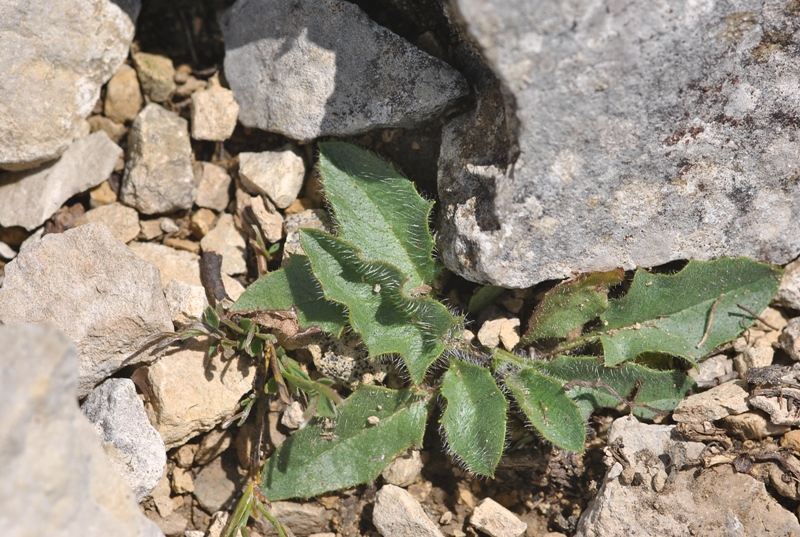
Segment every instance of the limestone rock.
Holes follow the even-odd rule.
[[[229,191],[231,179],[226,170],[219,166],[206,162],[197,162],[194,166],[195,179],[197,186],[197,193],[195,202],[198,206],[215,210],[219,212],[225,210],[230,200]]]
[[[84,132],[84,119],[89,116],[99,96],[101,87],[118,69],[127,55],[134,34],[135,24],[140,8],[140,0],[91,0],[79,3],[42,0],[30,0],[21,4],[14,2],[0,2],[0,72],[5,73],[0,79],[0,161],[0,169],[23,169],[57,158]]]
[[[792,318],[781,334],[779,341],[782,349],[795,361],[800,361],[800,317]]]
[[[127,121],[133,121],[143,106],[143,100],[136,70],[124,63],[107,84],[103,112],[106,117],[121,124]]]
[[[322,531],[328,528],[329,517],[324,507],[314,503],[303,503],[287,501],[277,501],[272,503],[269,509],[270,513],[292,531],[296,536],[309,536],[316,532]],[[258,532],[265,537],[277,536],[277,531],[264,517],[260,517],[254,521],[254,525]]]
[[[157,243],[147,243],[133,242],[128,246],[137,256],[156,266],[159,270],[162,287],[166,287],[172,280],[178,280],[193,286],[203,286],[200,278],[199,255],[179,250]]]
[[[692,395],[681,401],[673,412],[673,419],[677,422],[699,423],[710,422],[732,415],[741,414],[749,410],[747,403],[748,392],[746,382],[741,380],[733,380],[712,388],[707,391]]]
[[[239,106],[236,102],[232,90],[220,87],[218,82],[207,89],[193,93],[191,97],[191,113],[192,137],[197,140],[224,141],[230,137],[236,125],[239,110]]]
[[[104,225],[88,224],[59,234],[51,234],[24,248],[15,260],[5,266],[5,280],[0,292],[0,323],[23,322],[40,324],[48,323],[60,328],[77,347],[79,364],[78,396],[82,397],[88,394],[95,385],[123,367],[152,359],[147,352],[140,352],[139,342],[152,334],[173,329],[155,267],[135,256],[126,245],[116,240]]]
[[[286,238],[283,251],[283,263],[288,262],[290,254],[304,254],[300,241],[299,231],[301,228],[308,229],[315,229],[323,231],[329,231],[331,226],[329,217],[325,211],[321,209],[308,209],[299,213],[286,216],[285,221]]]
[[[135,209],[125,206],[117,202],[100,206],[85,213],[78,221],[79,222],[104,224],[108,227],[114,237],[118,240],[125,243],[132,241],[138,235],[140,228],[138,214]]]
[[[423,465],[419,451],[412,449],[398,456],[382,471],[381,475],[386,483],[401,487],[407,487],[415,482],[421,473]]]
[[[125,378],[113,378],[107,380],[93,389],[83,402],[81,408],[84,414],[94,425],[102,440],[102,445],[112,464],[140,501],[150,494],[158,483],[166,467],[166,452],[163,440],[149,422],[143,403],[137,394],[133,381]]]
[[[226,47],[225,74],[240,106],[239,119],[243,125],[283,134],[292,139],[307,140],[330,135],[347,136],[383,127],[406,127],[434,117],[452,100],[467,93],[467,84],[453,68],[416,48],[395,34],[374,23],[356,5],[339,0],[320,2],[313,0],[240,0],[223,15],[222,26]]]
[[[427,515],[418,501],[406,490],[390,484],[383,486],[376,496],[373,514],[373,523],[383,537],[444,537],[436,524]]]
[[[765,412],[757,410],[740,414],[727,416],[722,420],[721,425],[728,433],[743,439],[760,440],[769,436],[776,437],[780,436],[787,432],[792,428],[788,425],[781,425],[772,423]]]
[[[243,187],[250,193],[268,196],[278,208],[284,209],[295,201],[302,187],[305,174],[305,168],[302,157],[290,148],[286,148],[278,151],[269,151],[258,153],[250,153],[244,152],[239,154],[239,172]]]
[[[41,225],[49,218],[71,197],[97,186],[107,179],[113,170],[118,158],[122,155],[122,149],[112,142],[104,132],[95,132],[69,146],[58,161],[35,169],[18,172],[0,173],[0,227],[21,226],[30,231]]]
[[[134,495],[109,462],[91,425],[79,410],[76,400],[78,381],[78,364],[75,348],[53,327],[11,324],[0,327],[0,346],[3,350],[3,367],[0,373],[0,452],[4,453],[0,460],[0,518],[3,522],[3,535],[30,536],[39,535],[101,537],[112,535],[123,537],[164,537],[160,530],[141,514]]]
[[[164,292],[167,303],[173,322],[177,328],[184,327],[192,323],[201,321],[205,310],[208,305],[205,289],[201,286],[195,286],[185,283],[181,280],[173,279],[164,288]]]
[[[216,458],[200,470],[194,481],[194,494],[201,507],[208,512],[214,512],[234,507],[236,497],[244,482],[244,476],[240,476],[233,458],[223,456]]]
[[[785,272],[780,284],[776,300],[777,304],[796,310],[800,310],[800,258],[788,264],[785,268]]]
[[[477,109],[452,121],[443,131],[438,186],[443,218],[437,241],[446,266],[469,280],[522,289],[544,280],[564,278],[576,273],[662,264],[677,259],[747,256],[781,265],[800,254],[800,238],[795,224],[800,216],[800,186],[794,180],[800,148],[800,123],[783,120],[800,115],[800,101],[786,98],[785,88],[797,88],[800,60],[789,41],[776,40],[775,35],[797,35],[800,21],[787,1],[699,2],[664,5],[663,10],[646,3],[632,3],[615,10],[602,0],[543,1],[533,9],[528,1],[450,0],[451,7],[501,82],[481,88]]]
[[[88,120],[91,132],[103,131],[114,143],[118,143],[125,134],[127,134],[128,130],[125,126],[115,122],[104,116],[96,115],[90,117]],[[114,199],[116,199],[116,192],[114,195]]]
[[[171,59],[163,56],[141,52],[133,54],[133,59],[143,91],[153,102],[160,103],[167,101],[175,90],[176,86],[174,80],[175,70]]]
[[[244,274],[247,269],[245,257],[246,253],[246,243],[240,232],[235,227],[232,214],[222,213],[215,226],[201,241],[201,246],[204,252],[215,251],[222,256],[222,272],[229,275]]]
[[[146,214],[164,214],[178,210],[191,208],[195,198],[195,189],[192,165],[192,153],[186,120],[152,102],[144,108],[135,119],[128,137],[128,148],[129,154],[120,191],[120,200]]]
[[[490,498],[486,498],[479,503],[470,517],[470,525],[492,537],[520,537],[525,534],[527,528],[527,524],[523,522],[515,515],[510,511]]]
[[[253,196],[250,201],[250,208],[263,234],[265,239],[271,243],[279,242],[283,238],[284,232],[284,217],[278,212],[273,204],[261,196]]]

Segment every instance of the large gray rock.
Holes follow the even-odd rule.
[[[170,316],[162,291],[158,271],[154,266],[138,258],[125,245],[114,238],[108,228],[100,224],[87,224],[60,234],[50,234],[24,248],[14,260],[5,266],[5,279],[0,292],[0,323],[22,322],[40,324],[48,323],[60,328],[77,347],[79,364],[78,395],[83,398],[97,384],[124,366],[152,359],[147,352],[140,352],[140,341],[154,333],[173,330]]]
[[[80,2],[40,0],[29,0],[25,2],[0,2],[0,73],[0,136],[0,168],[23,169],[58,157],[84,130],[83,124],[98,98],[101,86],[117,71],[128,53],[140,7],[140,0],[88,0]]]
[[[140,112],[134,121],[128,137],[128,148],[129,154],[120,191],[120,201],[133,207],[145,214],[164,214],[192,207],[196,193],[192,163],[192,154],[187,121],[157,104],[151,103]]]
[[[79,410],[76,400],[78,381],[78,363],[74,347],[55,328],[29,325],[0,325],[0,347],[2,351],[2,367],[0,371],[0,465],[0,525],[3,535],[19,537],[49,536],[122,537],[163,537],[161,531],[140,513],[135,496],[110,464],[91,425]]]
[[[707,259],[724,255],[744,255],[785,264],[800,253],[800,194],[797,159],[800,149],[800,101],[800,57],[795,52],[800,21],[789,0],[726,2],[609,3],[603,1],[451,0],[452,11],[478,44],[501,83],[480,96],[477,110],[450,123],[443,132],[438,185],[443,215],[439,245],[446,265],[466,278],[511,287],[523,287],[579,272],[655,265],[682,258]]]
[[[243,125],[280,133],[297,140],[307,140],[330,135],[351,135],[382,127],[406,127],[428,119],[442,111],[449,102],[467,92],[467,85],[459,73],[446,64],[424,53],[393,33],[373,22],[356,5],[340,0],[257,0],[239,1],[223,16],[222,27],[226,45],[225,74],[240,106],[239,119]]]
[[[110,461],[119,474],[134,493],[139,502],[151,493],[158,483],[166,467],[166,451],[164,443],[160,436],[150,423],[141,400],[138,395],[133,381],[126,378],[110,378],[94,388],[81,405],[81,409],[86,417],[93,423],[102,440],[102,445]]]
[[[30,170],[15,172],[0,173],[0,226],[21,226],[30,231],[41,225],[49,218],[71,197],[99,185],[108,178],[122,153],[122,149],[109,139],[105,132],[99,131],[73,143],[64,153],[58,161]]]

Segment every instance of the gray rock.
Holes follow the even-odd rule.
[[[794,515],[779,505],[767,492],[763,483],[746,474],[735,473],[730,465],[717,465],[697,473],[695,466],[687,463],[700,455],[705,446],[698,442],[685,442],[672,440],[674,426],[640,424],[632,417],[616,419],[609,432],[609,446],[621,441],[621,450],[632,466],[626,471],[610,456],[605,459],[609,469],[596,498],[582,514],[577,527],[576,537],[622,535],[633,537],[649,537],[655,535],[688,536],[692,535],[717,536],[743,535],[772,536],[785,535],[800,532],[800,524]],[[623,484],[626,473],[640,477],[641,485]]]
[[[775,263],[786,263],[800,254],[800,238],[795,224],[800,216],[800,189],[794,179],[800,150],[800,123],[787,120],[800,115],[800,101],[785,96],[799,91],[800,58],[786,41],[775,37],[796,35],[800,21],[786,2],[699,2],[676,4],[627,3],[616,8],[601,0],[540,1],[533,10],[527,1],[450,0],[452,7],[502,83],[480,96],[477,110],[450,123],[443,131],[438,186],[443,217],[438,242],[446,266],[470,280],[520,288],[581,272],[656,265],[680,258],[709,259],[725,255],[747,256]]]
[[[301,228],[308,229],[314,229],[324,231],[329,231],[331,227],[331,223],[326,211],[322,209],[308,209],[299,213],[291,214],[286,216],[285,220],[286,240],[284,244],[283,255],[283,263],[288,262],[290,254],[304,254],[300,241],[299,231]]]
[[[492,537],[520,537],[525,534],[527,528],[527,524],[523,522],[513,513],[490,498],[486,498],[478,504],[470,517],[470,525]]]
[[[160,530],[141,514],[134,495],[109,462],[91,425],[79,410],[76,400],[78,381],[76,352],[65,337],[52,327],[25,325],[0,325],[0,346],[3,350],[3,366],[0,370],[0,452],[0,476],[0,518],[3,522],[3,534],[10,536],[30,536],[34,535],[104,537],[111,535],[123,537],[164,537]]]
[[[697,423],[712,422],[730,415],[741,414],[749,410],[747,403],[748,394],[746,381],[740,380],[733,380],[700,393],[689,396],[680,402],[673,412],[673,419],[678,422]]]
[[[106,94],[104,102],[104,116],[116,122],[122,124],[128,121],[133,121],[143,106],[143,100],[136,70],[124,63],[108,82],[106,89]]]
[[[382,471],[381,475],[386,483],[401,487],[407,487],[415,482],[421,473],[423,466],[419,450],[410,449],[397,457]]]
[[[201,507],[207,512],[212,513],[233,507],[237,494],[244,482],[244,477],[240,475],[233,458],[223,456],[216,458],[200,470],[194,481],[195,490],[194,495]]]
[[[781,334],[779,341],[781,348],[795,361],[800,361],[800,317],[796,317],[791,319]]]
[[[782,306],[796,310],[800,310],[800,258],[787,265],[777,293],[776,302]]]
[[[292,531],[298,537],[308,536],[316,532],[328,529],[330,518],[323,506],[313,503],[302,503],[286,501],[277,501],[271,503],[269,510],[272,515]],[[260,534],[266,537],[277,536],[277,532],[272,524],[267,521],[265,517],[260,517],[254,521],[254,526]]]
[[[233,92],[220,86],[218,81],[207,89],[193,93],[191,97],[191,111],[192,137],[197,140],[224,141],[228,139],[233,132],[237,122],[239,107],[234,98]]]
[[[71,197],[101,184],[111,174],[118,159],[122,154],[122,149],[109,139],[105,132],[96,132],[75,142],[67,149],[58,161],[30,170],[15,172],[0,173],[0,227],[21,226],[30,231],[41,225],[49,218]]]
[[[419,502],[406,490],[390,484],[383,486],[376,496],[373,514],[373,523],[381,535],[385,537],[444,537],[436,525],[427,515]]]
[[[467,93],[468,89],[464,80],[453,68],[416,48],[395,34],[374,23],[356,5],[339,0],[320,2],[313,0],[240,0],[223,16],[222,29],[225,40],[225,74],[240,106],[239,119],[243,125],[283,134],[298,141],[331,135],[347,136],[383,127],[406,127],[427,120],[441,112],[450,101]]]
[[[125,126],[115,122],[104,116],[96,115],[90,117],[88,120],[91,132],[104,131],[114,143],[118,143],[125,134],[127,134],[128,130]],[[116,193],[114,193],[114,199],[116,199]]]
[[[719,354],[710,357],[699,363],[697,369],[690,369],[687,373],[697,384],[699,388],[704,389],[710,388],[719,385],[721,379],[728,377],[733,371],[733,363],[732,359],[723,354]]]
[[[5,267],[5,281],[0,293],[0,323],[23,322],[40,324],[49,323],[61,329],[78,348],[79,372],[78,395],[83,398],[95,385],[123,367],[152,359],[147,352],[140,352],[140,341],[152,334],[173,329],[156,268],[136,257],[127,246],[116,240],[104,225],[88,224],[59,234],[51,234],[24,248],[17,257]]]
[[[174,81],[175,71],[172,60],[163,56],[141,52],[132,55],[142,89],[152,102],[161,103],[168,100],[177,87]]]
[[[99,96],[101,87],[118,69],[127,55],[133,36],[140,5],[139,0],[94,0],[78,3],[67,1],[30,0],[23,3],[0,2],[0,72],[4,73],[0,81],[0,168],[23,169],[57,158],[84,130],[84,120],[90,113]]]
[[[231,182],[231,178],[225,169],[217,165],[206,162],[197,162],[194,166],[194,170],[197,187],[197,193],[195,202],[198,206],[215,210],[219,212],[225,210],[230,200],[229,190]]]
[[[762,395],[754,395],[748,398],[748,401],[751,406],[765,412],[769,415],[769,422],[775,425],[786,425],[795,426],[800,425],[800,410],[795,406],[787,403],[793,401],[800,397],[800,389],[784,386],[782,386],[779,392],[772,396]]]
[[[162,214],[191,208],[195,198],[195,187],[192,166],[192,152],[186,120],[152,102],[144,108],[135,119],[128,137],[128,148],[129,154],[120,191],[120,200],[146,214]]]
[[[302,187],[305,174],[305,168],[302,157],[292,148],[288,147],[277,151],[268,151],[257,153],[239,153],[239,174],[243,186],[249,193],[268,196],[278,208],[285,209],[295,201]]]
[[[95,387],[82,403],[81,408],[84,414],[95,426],[102,439],[102,445],[112,464],[140,501],[150,494],[158,483],[166,467],[166,452],[163,440],[149,422],[144,406],[136,391],[133,381],[126,378],[112,378]]]
[[[221,269],[224,274],[233,275],[246,273],[247,267],[245,258],[246,250],[246,243],[240,232],[236,229],[232,215],[228,213],[222,213],[215,226],[201,241],[201,245],[203,252],[215,251],[222,256],[222,265]]]
[[[104,224],[108,227],[114,237],[118,240],[125,243],[132,241],[139,234],[140,226],[138,214],[135,209],[125,206],[117,202],[112,203],[92,209],[84,214],[79,220],[79,222]]]

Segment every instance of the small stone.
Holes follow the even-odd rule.
[[[453,521],[454,517],[453,513],[450,511],[445,511],[441,516],[439,520],[439,524],[442,525],[446,525]]]
[[[401,487],[407,487],[415,482],[421,473],[423,466],[419,451],[411,449],[397,457],[383,470],[381,475],[386,483]]]
[[[315,532],[328,529],[329,518],[324,507],[315,503],[303,503],[287,501],[272,502],[269,511],[275,518],[283,523],[296,535],[309,535]],[[265,537],[272,537],[277,535],[277,530],[263,517],[259,517],[254,524],[257,531]]]
[[[168,476],[165,472],[161,477],[156,486],[151,492],[150,495],[160,516],[164,518],[168,516],[173,512],[175,508],[171,498],[170,499],[171,490],[170,481]]]
[[[175,512],[166,517],[162,517],[157,513],[150,511],[146,511],[146,516],[156,523],[166,537],[182,537],[189,523],[189,522],[184,516],[179,513]]]
[[[748,392],[746,382],[742,380],[733,380],[700,393],[692,395],[680,402],[673,412],[672,418],[677,422],[692,423],[702,423],[708,421],[712,422],[727,416],[742,414],[749,410],[747,403]]]
[[[796,317],[791,319],[787,325],[783,330],[779,338],[779,343],[781,347],[790,357],[793,361],[800,361],[800,317]]]
[[[192,207],[196,195],[192,165],[192,152],[186,120],[152,102],[144,108],[135,119],[128,136],[128,158],[120,192],[120,200],[146,214],[164,214]]]
[[[133,253],[156,266],[159,270],[162,287],[166,287],[173,279],[181,281],[189,285],[202,287],[200,276],[199,256],[190,252],[182,251],[157,243],[131,242],[129,246]]]
[[[776,437],[784,434],[792,428],[787,425],[780,425],[772,424],[763,412],[759,411],[752,411],[746,413],[728,416],[722,420],[722,426],[729,433],[744,439],[760,440],[769,436]]]
[[[214,251],[222,255],[222,273],[230,275],[244,274],[247,269],[245,256],[246,252],[246,243],[240,232],[235,228],[233,216],[228,213],[222,213],[216,225],[200,242],[203,252]]]
[[[133,121],[143,106],[143,100],[136,70],[127,64],[123,64],[117,72],[108,82],[106,88],[106,95],[104,103],[104,116],[118,123],[123,124],[127,121]]]
[[[283,255],[283,264],[287,262],[291,254],[304,254],[300,244],[299,229],[314,229],[324,231],[330,230],[330,221],[326,212],[321,209],[310,209],[294,215],[288,215],[285,220],[286,239],[284,244]]]
[[[9,245],[3,242],[0,242],[0,257],[7,260],[11,260],[15,258],[17,254]]]
[[[487,534],[491,537],[521,537],[527,529],[527,524],[519,520],[519,518],[510,511],[490,498],[486,498],[478,504],[470,517],[469,525]]]
[[[176,89],[175,96],[182,99],[189,97],[196,92],[206,89],[207,85],[205,81],[190,75],[187,79],[185,83],[179,85]]]
[[[200,444],[195,456],[195,463],[199,466],[204,466],[217,457],[231,446],[231,431],[215,428],[205,434]]]
[[[173,78],[176,84],[185,84],[188,80],[193,70],[191,66],[187,64],[182,64],[175,68],[175,74]]]
[[[800,425],[800,407],[794,405],[788,406],[787,401],[791,400],[795,401],[800,400],[800,389],[785,386],[781,386],[779,391],[773,396],[759,395],[754,395],[749,397],[748,401],[751,406],[765,412],[769,415],[771,423],[777,425],[786,425],[795,426]]]
[[[212,229],[216,222],[217,217],[215,213],[209,209],[201,208],[191,216],[190,227],[192,233],[196,238],[201,239]]]
[[[250,207],[253,214],[264,236],[265,240],[273,244],[278,242],[283,238],[284,232],[284,219],[269,200],[261,196],[255,196],[251,198]]]
[[[412,497],[410,493],[399,487],[389,484],[383,486],[376,496],[373,513],[373,523],[383,537],[444,537],[437,526],[427,515],[420,503]]]
[[[319,205],[315,205],[313,201],[308,198],[298,198],[288,207],[283,211],[285,215],[297,214],[306,210],[315,208],[319,208]]]
[[[520,324],[520,319],[516,318],[507,319],[501,326],[499,334],[499,339],[505,349],[511,351],[519,343],[520,339],[518,331]]]
[[[302,157],[289,146],[277,151],[269,151],[258,153],[239,153],[239,160],[240,178],[245,189],[252,194],[267,195],[279,209],[283,209],[291,205],[297,198],[302,187],[305,174],[305,167]]]
[[[211,519],[211,524],[210,524],[207,532],[206,537],[221,537],[223,531],[227,523],[229,516],[228,512],[219,511],[214,513]]]
[[[781,438],[780,443],[781,447],[792,450],[796,453],[800,453],[800,430],[794,429],[785,433]]]
[[[90,117],[88,120],[91,132],[103,131],[113,142],[118,144],[123,136],[129,131],[125,126],[115,122],[104,116],[95,115]]]
[[[197,193],[195,201],[197,206],[212,209],[219,212],[226,209],[230,201],[229,191],[231,179],[226,170],[219,166],[206,162],[196,162],[194,166],[194,174],[197,187]]]
[[[107,180],[96,187],[90,190],[90,208],[94,209],[95,208],[112,203],[117,201],[117,195]]]
[[[184,532],[184,537],[205,537],[206,534],[202,531],[196,530],[187,530],[185,531]]]
[[[232,134],[237,122],[239,107],[234,98],[233,92],[228,89],[212,84],[209,89],[195,92],[191,97],[191,113],[192,137],[197,140],[206,140],[222,142],[228,139]]]
[[[309,534],[309,536],[307,537],[336,537],[336,533],[327,532],[325,533],[317,533]]]
[[[182,468],[190,468],[192,465],[199,447],[197,444],[185,444],[179,448],[175,453],[174,458],[177,465]]]
[[[175,233],[180,230],[180,226],[176,223],[174,219],[167,217],[162,217],[159,221],[160,228],[163,232],[168,234],[171,233]]]
[[[174,248],[177,250],[183,250],[195,254],[199,254],[201,250],[200,244],[198,242],[187,239],[183,239],[176,237],[168,237],[164,239],[163,244],[170,247]]]
[[[459,488],[457,495],[457,499],[458,503],[463,505],[470,511],[474,509],[475,505],[475,500],[474,496],[471,491],[465,488]]]
[[[223,285],[227,293],[231,300],[235,301],[245,292],[245,288],[240,282],[233,278],[223,273],[222,277]]]
[[[75,225],[81,225],[84,223],[96,223],[103,224],[108,227],[114,237],[118,240],[125,243],[130,242],[138,236],[140,229],[138,214],[135,209],[125,206],[117,202],[115,202],[92,209],[79,218]]]
[[[699,363],[697,369],[690,369],[687,374],[691,378],[697,383],[699,388],[708,388],[719,385],[718,379],[723,378],[732,373],[733,369],[733,360],[723,354],[719,354],[710,357]]]
[[[173,469],[171,483],[173,492],[177,494],[185,494],[194,492],[194,484],[192,472],[188,469],[177,467]]]
[[[303,405],[297,401],[293,401],[283,412],[280,423],[289,429],[297,429],[305,423]]]
[[[71,197],[97,186],[107,179],[112,172],[118,158],[122,153],[122,149],[110,140],[104,132],[96,132],[71,144],[58,161],[38,168],[17,172],[0,172],[0,227],[22,226],[29,231],[41,225],[49,218]]]
[[[738,373],[742,374],[749,369],[757,367],[764,367],[772,364],[774,353],[773,347],[748,347],[742,354],[735,356],[733,360],[734,368]]]
[[[235,504],[236,496],[244,481],[243,477],[239,475],[236,465],[226,457],[222,456],[214,459],[201,469],[194,481],[195,490],[194,495],[201,507],[208,512],[214,512],[224,509],[229,509]]]
[[[485,321],[479,330],[477,337],[479,342],[485,347],[489,349],[494,349],[500,345],[500,332],[509,319],[503,318],[494,319]]]
[[[140,220],[140,233],[138,238],[142,240],[149,241],[161,236],[163,232],[161,228],[159,220]]]
[[[795,310],[800,310],[800,258],[786,265],[784,274],[780,283],[776,299],[774,300],[780,305]]]
[[[179,280],[173,279],[164,289],[165,298],[174,324],[178,330],[192,323],[201,322],[205,310],[208,305],[205,289],[201,286],[193,286],[185,283]]]
[[[133,59],[137,72],[141,88],[151,101],[157,103],[161,103],[167,101],[175,90],[176,86],[174,81],[175,71],[172,60],[166,57],[142,52],[133,55]]]

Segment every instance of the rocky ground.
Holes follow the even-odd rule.
[[[798,20],[789,3],[773,2],[731,14],[719,8],[688,8],[655,17],[636,9],[594,26],[598,2],[569,8],[547,2],[529,28],[514,25],[531,18],[525,7],[498,8],[492,29],[480,2],[419,0],[372,2],[262,0],[150,2],[94,0],[79,9],[64,1],[0,9],[0,64],[6,74],[0,86],[0,193],[0,477],[0,534],[219,536],[244,486],[255,425],[222,427],[254,384],[255,365],[244,358],[207,360],[202,339],[152,352],[141,343],[154,333],[178,330],[200,319],[208,301],[208,276],[202,254],[219,253],[224,289],[233,301],[257,278],[299,250],[298,228],[330,226],[315,169],[317,140],[348,140],[390,159],[437,205],[440,253],[452,273],[443,290],[450,306],[465,312],[478,281],[509,287],[468,326],[482,346],[514,348],[536,302],[558,277],[612,267],[654,266],[681,259],[741,254],[784,265],[800,254],[797,129]],[[305,501],[274,502],[271,511],[297,535],[598,536],[623,535],[786,535],[799,532],[800,437],[797,404],[800,399],[800,261],[789,264],[778,297],[753,328],[690,372],[701,388],[658,424],[637,423],[621,409],[593,415],[585,454],[559,451],[516,423],[495,479],[475,479],[446,457],[439,432],[432,424],[422,447],[394,461],[377,482]],[[298,426],[291,409],[276,401],[268,412],[265,451],[272,451]],[[640,88],[632,92],[617,66],[634,48],[644,61],[666,64],[667,74],[640,73]],[[538,63],[524,62],[574,21],[575,39]],[[678,19],[682,30],[663,38],[653,29]],[[259,252],[258,237],[280,247],[268,261]],[[313,350],[300,348],[293,355],[314,372]],[[250,535],[275,535],[270,525],[256,519]],[[655,93],[676,110],[649,105]],[[695,59],[704,55],[718,59],[716,70]],[[647,20],[634,31],[629,21]],[[628,28],[620,38],[613,25]]]

